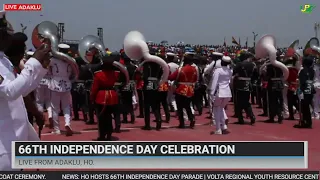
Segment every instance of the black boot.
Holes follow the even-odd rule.
[[[158,121],[156,124],[156,130],[160,130],[162,125],[162,121]]]
[[[120,133],[121,132],[120,128],[121,130],[121,125],[117,125],[115,129],[116,134],[117,133]]]
[[[134,112],[129,113],[131,114],[131,124],[134,124],[135,122],[135,117]]]

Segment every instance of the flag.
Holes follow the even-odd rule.
[[[239,47],[239,44],[232,35],[232,43],[238,45]]]
[[[224,37],[224,41],[223,46],[226,47],[226,37]]]
[[[248,37],[247,37],[245,45],[246,48],[248,48]]]

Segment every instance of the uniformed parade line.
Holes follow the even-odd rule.
[[[122,128],[120,129],[127,130],[142,129],[139,127],[128,127],[126,128]],[[75,132],[86,133],[92,132],[96,132],[99,130],[87,130],[85,131],[77,131]],[[58,134],[48,133],[42,133],[41,136],[45,136],[56,135]],[[195,126],[201,126],[208,125],[208,123],[205,123],[201,124],[195,124]],[[176,126],[161,126],[164,128],[174,128],[178,126]]]

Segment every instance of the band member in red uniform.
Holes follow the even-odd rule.
[[[98,120],[98,124],[99,134],[98,141],[106,141],[104,140],[110,141],[113,130],[112,119],[113,121],[112,114],[114,118],[120,121],[120,117],[118,112],[118,108],[119,100],[118,94],[114,87],[115,83],[117,82],[119,77],[119,73],[116,73],[113,65],[114,57],[105,56],[103,59],[103,66],[101,71],[95,72],[90,97],[91,101],[95,102],[96,106],[96,113]]]
[[[192,66],[193,61],[193,57],[189,56],[191,55],[186,55],[183,60],[184,62],[184,66],[180,68],[169,76],[168,79],[171,80],[175,80],[177,85],[177,87],[175,93],[175,100],[176,98],[178,116],[180,124],[179,123],[179,128],[184,128],[185,126],[183,114],[183,109],[185,109],[187,113],[189,121],[190,121],[190,128],[193,128],[195,124],[195,119],[191,109],[191,99],[194,94],[195,83],[197,82],[197,72],[196,67]]]
[[[288,67],[289,71],[289,75],[287,81],[288,88],[287,93],[288,108],[289,114],[288,120],[294,120],[294,112],[293,107],[295,107],[298,111],[299,109],[299,101],[297,93],[296,94],[298,87],[298,75],[300,68],[299,62],[295,56],[292,56],[283,63]]]

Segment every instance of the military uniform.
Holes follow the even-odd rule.
[[[162,106],[165,114],[166,120],[164,121],[168,123],[170,120],[170,116],[169,107],[167,99],[169,89],[169,85],[168,81],[166,81],[159,85],[159,89],[158,89],[160,103]],[[160,106],[158,107],[160,108]],[[158,110],[160,111],[160,109]]]
[[[250,101],[250,95],[252,90],[251,79],[253,72],[255,68],[255,64],[249,60],[252,56],[251,54],[247,53],[242,53],[239,58],[243,62],[239,62],[235,67],[233,72],[235,76],[234,81],[234,88],[236,95],[236,99],[235,103],[236,109],[236,115],[238,119],[238,123],[240,124],[244,124],[244,118],[243,120],[242,110],[245,110],[246,114],[250,116],[251,121],[251,125],[255,123],[255,117],[252,111],[251,105],[249,101]]]
[[[179,128],[184,128],[185,126],[183,114],[183,109],[185,109],[188,116],[188,118],[190,122],[190,127],[193,128],[195,124],[195,119],[190,106],[191,106],[191,99],[194,94],[195,83],[197,82],[197,71],[196,67],[192,66],[192,58],[186,56],[184,62],[185,60],[185,64],[179,71],[179,69],[170,75],[168,79],[171,80],[176,80],[177,88],[176,86],[175,95],[175,100],[176,98],[178,116],[180,124],[179,123]]]
[[[317,64],[320,62],[316,62],[318,63],[314,64],[314,68],[315,74],[314,82],[315,92],[313,100],[313,115],[315,119],[320,119],[319,113],[320,111],[320,64]]]
[[[77,80],[72,84],[72,88],[71,92],[72,96],[72,102],[74,117],[75,121],[79,119],[79,111],[81,110],[83,114],[84,121],[88,124],[93,124],[94,122],[94,106],[90,100],[90,90],[92,85],[94,73],[95,72],[101,69],[101,64],[98,63],[94,64],[86,64],[80,57],[76,59],[79,69],[79,75],[78,80]]]
[[[112,122],[113,118],[120,122],[119,105],[120,98],[117,91],[114,86],[119,79],[120,74],[116,72],[112,65],[108,65],[112,67],[107,68],[103,67],[103,70],[95,72],[92,86],[90,94],[90,100],[95,103],[96,107],[96,114],[98,121],[98,127],[99,131],[98,140],[101,141],[107,140],[111,140],[111,136],[113,131],[113,126]]]
[[[215,119],[216,125],[216,130],[213,134],[221,134],[228,133],[227,128],[227,126],[225,122],[226,119],[224,115],[224,109],[227,104],[230,100],[232,96],[232,94],[230,88],[230,82],[232,75],[232,70],[224,63],[230,63],[232,58],[228,57],[224,56],[223,58],[222,56],[223,66],[215,69],[213,75],[212,80],[209,87],[210,91],[210,94],[213,106],[213,111]]]
[[[311,106],[313,97],[315,93],[314,83],[315,73],[314,69],[312,67],[314,59],[314,57],[310,56],[308,57],[303,58],[303,68],[299,73],[299,87],[300,91],[299,96],[301,103],[301,108],[302,118],[299,125],[295,125],[294,127],[299,128],[312,128],[312,119],[311,115],[310,106]]]
[[[126,66],[129,74],[130,80],[129,82],[121,91],[122,109],[123,119],[122,123],[128,123],[127,115],[130,114],[131,118],[130,117],[131,123],[133,123],[135,122],[135,118],[133,106],[133,98],[136,85],[134,79],[134,75],[136,68],[136,66],[132,64],[130,59],[129,58],[125,56],[123,64]]]
[[[162,71],[160,66],[156,63],[152,62],[148,62],[143,64],[142,69],[141,69],[135,73],[139,73],[141,74],[136,76],[138,83],[142,78],[143,82],[143,86],[142,88],[143,94],[144,116],[145,126],[141,128],[144,130],[151,130],[150,121],[150,108],[152,108],[152,110],[155,116],[157,124],[156,125],[156,129],[159,130],[161,129],[161,123],[162,125],[159,108],[160,104],[160,100],[158,94],[159,85],[159,81],[162,75]]]
[[[136,117],[140,118],[144,118],[144,102],[143,91],[144,83],[143,79],[142,79],[137,76],[136,78],[135,76],[136,82],[136,87],[138,98],[139,111],[139,115]],[[137,74],[139,74],[138,72]]]
[[[199,76],[197,81],[195,85],[195,89],[194,93],[195,92],[193,97],[192,98],[192,102],[193,106],[195,106],[196,107],[199,114],[200,115],[202,115],[203,105],[203,97],[202,80],[202,71],[195,63],[194,66],[195,68],[196,66],[198,73]],[[197,58],[196,61],[199,61]]]
[[[69,69],[69,64],[59,59],[55,58],[51,58],[50,66],[50,70],[52,75],[52,77],[49,83],[48,87],[51,91],[51,105],[53,114],[52,114],[54,130],[52,133],[57,134],[61,134],[60,130],[59,113],[62,109],[64,115],[66,134],[68,136],[72,135],[73,133],[71,129],[71,120],[70,122],[71,114],[70,110],[71,102],[71,82],[70,78],[73,72]],[[64,49],[68,49],[71,47],[65,44],[60,44],[59,48]]]
[[[274,120],[274,116],[278,116],[278,122],[282,124],[283,118],[283,113],[282,115],[283,107],[283,96],[282,92],[284,87],[283,80],[283,73],[281,69],[270,64],[271,65],[267,65],[267,69],[266,75],[268,80],[268,84],[267,88],[268,94],[269,110],[269,120],[265,121],[273,124]]]
[[[288,119],[293,120],[294,120],[294,112],[293,107],[295,107],[298,111],[299,109],[299,101],[297,93],[298,83],[298,73],[300,69],[301,68],[296,67],[297,62],[296,59],[290,59],[285,62],[285,64],[289,70],[289,76],[286,83],[287,85],[287,91],[286,95],[289,115]]]

